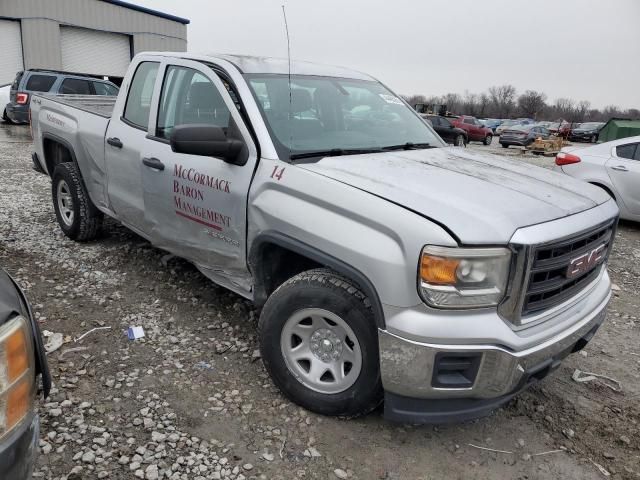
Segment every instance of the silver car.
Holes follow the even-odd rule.
[[[614,198],[618,204],[621,218],[640,222],[640,136],[636,136],[617,140],[588,147],[573,146],[563,148],[556,158],[556,170],[598,186],[602,188]]]

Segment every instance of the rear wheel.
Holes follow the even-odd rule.
[[[484,145],[491,145],[493,137],[492,135],[487,135],[484,139],[483,141]]]
[[[103,215],[92,203],[82,182],[80,173],[74,162],[60,163],[54,170],[52,182],[52,195],[55,213],[60,227],[67,237],[77,241],[86,241],[94,239],[98,235],[103,219]]]
[[[279,287],[267,300],[259,321],[260,348],[263,361],[274,382],[287,397],[296,403],[312,411],[326,415],[351,417],[365,414],[376,408],[382,400],[382,388],[380,376],[377,331],[369,301],[354,283],[328,269],[315,269],[298,274]]]
[[[2,117],[3,121],[9,124],[13,124],[13,123],[9,117],[7,115],[6,109],[4,109]]]
[[[501,146],[504,148],[508,148],[509,146],[509,145],[505,143],[501,143]]]

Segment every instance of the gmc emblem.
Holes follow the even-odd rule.
[[[603,244],[596,248],[577,257],[571,260],[566,272],[566,277],[569,279],[577,277],[589,271],[603,260],[606,246]]]

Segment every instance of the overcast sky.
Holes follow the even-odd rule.
[[[598,109],[611,104],[626,108],[640,108],[640,0],[384,0],[236,0],[229,2],[205,0],[130,0],[134,3],[190,19],[188,27],[188,49],[192,52],[217,52],[286,57],[286,43],[280,5],[285,4],[289,25],[293,58],[349,67],[372,74],[400,94],[440,95],[450,92],[480,92],[493,85],[509,83],[515,85],[519,92],[529,89],[545,91],[551,102],[559,97],[589,100]]]

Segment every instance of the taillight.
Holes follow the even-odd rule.
[[[29,98],[29,94],[21,92],[18,92],[16,96],[16,103],[22,105],[27,104]]]
[[[555,161],[556,165],[560,166],[573,164],[581,162],[581,158],[575,155],[565,152],[561,152],[557,154]]]

